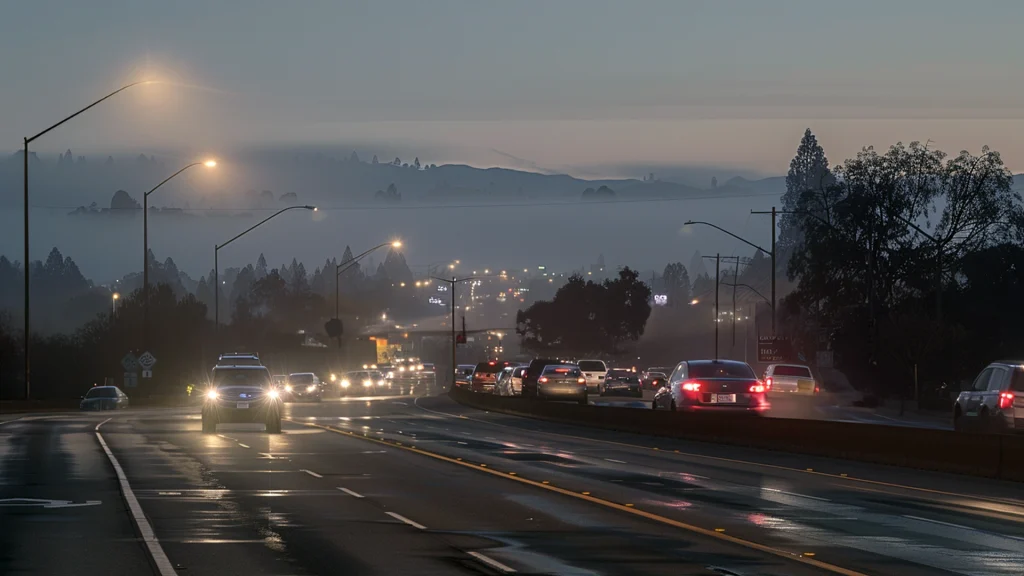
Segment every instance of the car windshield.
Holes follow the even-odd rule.
[[[774,368],[772,375],[775,376],[783,376],[807,378],[811,378],[810,370],[807,367],[797,366],[779,365]]]
[[[289,382],[293,384],[308,384],[314,382],[314,374],[309,374],[303,373],[301,374],[293,374],[289,376]]]
[[[709,379],[720,378],[726,379],[731,378],[755,378],[753,371],[746,363],[726,362],[694,362],[689,364],[688,377],[694,379],[698,379],[705,378]]]
[[[578,365],[580,369],[585,372],[598,372],[603,371],[606,369],[603,362],[597,361],[580,361]]]
[[[213,380],[215,386],[249,386],[268,387],[272,381],[267,371],[259,369],[236,369],[227,368],[214,370]]]
[[[85,398],[117,398],[117,393],[116,389],[112,388],[104,387],[99,387],[90,389]]]

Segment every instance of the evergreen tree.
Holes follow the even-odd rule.
[[[821,191],[833,185],[835,181],[823,149],[818,143],[813,133],[808,127],[800,143],[796,155],[792,160],[786,180],[786,191],[782,198],[782,208],[785,212],[800,209],[814,210],[815,206],[800,201],[804,195],[812,191]],[[780,233],[777,245],[781,252],[789,252],[803,241],[801,222],[808,217],[797,214],[783,214],[780,219]]]

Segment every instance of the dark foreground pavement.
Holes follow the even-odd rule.
[[[1024,487],[1014,484],[591,430],[470,410],[441,397],[390,396],[287,405],[284,435],[271,436],[249,426],[222,426],[218,435],[203,435],[194,409],[117,413],[100,430],[120,464],[175,571],[180,575],[269,574],[663,574],[681,575],[915,574],[1016,575],[1024,574]],[[19,420],[0,425],[0,446],[3,498],[29,497],[103,502],[76,508],[0,508],[0,573],[63,574],[146,574],[150,569],[118,493],[117,481],[94,437],[93,426],[112,415]]]

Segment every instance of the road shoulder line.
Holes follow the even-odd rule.
[[[145,515],[139,502],[130,486],[125,472],[100,433],[100,427],[111,419],[109,418],[95,426],[95,435],[113,468],[117,477],[120,489],[123,497],[130,510],[133,521],[140,536],[143,540],[149,553],[150,559],[160,576],[177,576],[177,573],[158,540],[152,527]]]

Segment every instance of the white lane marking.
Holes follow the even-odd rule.
[[[911,519],[955,528],[972,531],[977,531],[976,529],[965,526],[947,522],[935,520],[927,518],[910,515],[903,515],[903,517]]]
[[[300,471],[304,472],[316,478],[323,478],[323,476],[317,473],[307,469],[300,469]]]
[[[238,445],[241,447],[245,448],[249,448],[251,447],[247,445],[239,442]]]
[[[364,498],[364,496],[352,490],[348,489],[344,487],[337,487],[337,489],[347,494],[356,498]]]
[[[473,551],[469,551],[468,554],[487,565],[503,573],[515,573],[516,570],[493,559],[478,552]]]
[[[123,469],[100,433],[99,428],[111,419],[108,419],[95,426],[95,435],[111,464],[118,479],[122,494],[128,506],[137,528],[161,576],[178,576],[172,564],[160,544],[152,527],[146,517],[137,498],[131,488],[126,475]]]
[[[791,496],[810,499],[815,500],[827,502],[831,502],[830,499],[800,494],[785,491],[777,489],[769,488],[764,488],[763,490],[771,492],[779,493],[784,494]]]
[[[608,458],[604,458],[605,461],[622,464],[626,464],[627,462],[620,460],[612,459]]]
[[[425,530],[426,527],[394,512],[388,511],[386,514],[404,523],[421,530]]]
[[[229,437],[223,434],[217,434],[217,436],[222,438],[234,441],[237,441],[237,439]]]
[[[392,404],[406,406],[408,406],[408,404],[404,402],[399,402],[395,401],[397,402],[392,402]]]
[[[457,444],[464,445],[468,445],[468,443],[467,442],[457,441]]]

